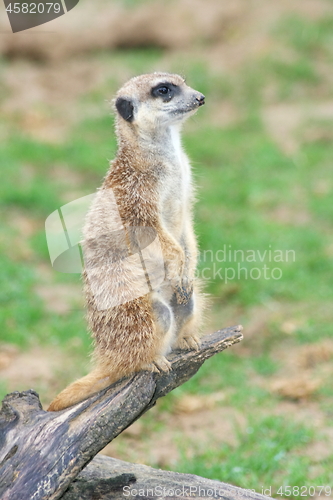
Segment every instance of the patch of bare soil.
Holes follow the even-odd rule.
[[[314,395],[317,390],[320,386],[320,382],[318,379],[314,380],[310,375],[304,374],[299,374],[291,378],[280,378],[270,383],[270,388],[272,392],[277,394],[285,398],[296,400],[300,400],[307,399]]]
[[[271,34],[273,28],[283,15],[295,13],[313,20],[324,16],[332,9],[329,0],[282,0],[278,3],[271,0],[236,0],[232,2],[212,0],[149,1],[130,7],[101,0],[94,2],[82,1],[69,13],[52,21],[52,32],[41,26],[12,35],[5,13],[0,20],[0,54],[13,60],[2,76],[2,94],[7,97],[0,105],[2,115],[8,120],[16,120],[19,127],[27,134],[41,141],[56,143],[64,141],[71,126],[80,119],[77,103],[79,97],[111,81],[114,86],[107,97],[112,98],[118,84],[132,76],[131,72],[106,66],[101,60],[93,57],[93,53],[100,50],[110,50],[121,47],[159,47],[166,48],[171,59],[179,53],[200,56],[212,70],[232,72],[248,62],[282,49]],[[332,103],[323,102],[305,111],[302,105],[269,102],[263,113],[263,118],[269,132],[285,152],[292,153],[296,151],[299,143],[298,130],[309,117],[328,116]],[[210,113],[214,124],[222,126],[230,125],[240,119],[242,112],[226,99],[219,103],[213,102],[214,112]],[[102,114],[109,113],[109,105],[105,103],[96,110],[84,111]],[[168,55],[163,64],[165,69],[169,69]],[[316,128],[313,136],[320,134]]]
[[[74,337],[67,345],[67,349],[61,348],[57,346],[41,346],[37,345],[24,352],[17,347],[10,344],[0,343],[0,380],[2,385],[6,388],[8,392],[19,391],[24,391],[31,388],[39,393],[42,404],[45,409],[48,406],[53,398],[72,381],[87,372],[88,360],[83,360],[76,355],[76,349],[81,346],[81,338]]]
[[[92,52],[101,49],[111,50],[117,47],[138,47],[147,46],[168,48],[172,51],[192,49],[194,44],[203,42],[212,43],[221,38],[228,25],[236,21],[242,13],[242,2],[224,2],[196,0],[182,0],[175,2],[148,2],[129,9],[121,5],[108,2],[82,2],[67,15],[52,21],[53,31],[46,31],[45,26],[38,27],[13,35],[8,30],[8,21],[5,17],[0,20],[0,53],[13,60],[4,72],[2,79],[2,94],[7,97],[1,104],[2,115],[8,120],[13,121],[27,134],[41,141],[53,143],[58,143],[65,140],[70,129],[80,118],[78,113],[77,98],[96,88],[101,88],[106,81],[112,81],[115,87],[110,90],[110,95],[105,97],[111,98],[118,84],[132,76],[131,72],[125,71],[123,75],[120,66],[116,71],[92,56]],[[238,113],[229,103],[223,103],[221,111],[224,123],[233,122]],[[100,106],[98,113],[109,113],[109,104],[105,103],[105,107]]]
[[[332,359],[333,361],[333,341],[327,339],[317,342],[303,345],[303,346],[296,345],[287,350],[285,349],[285,345],[282,345],[275,350],[274,355],[276,358],[282,360],[284,369],[290,375],[295,375],[300,372],[309,373],[324,367],[330,367],[333,371]]]
[[[311,216],[305,207],[296,209],[294,207],[283,205],[279,205],[274,210],[268,211],[266,217],[271,220],[273,220],[284,225],[298,226],[302,226],[307,225],[311,222]]]
[[[316,428],[323,434],[331,436],[326,443],[328,454],[333,454],[333,442],[330,422],[327,414],[321,408],[322,397],[319,389],[329,385],[332,379],[333,371],[332,361],[333,357],[333,343],[330,339],[313,344],[307,344],[301,347],[282,345],[274,351],[273,357],[279,361],[281,366],[277,374],[269,377],[264,377],[256,375],[252,377],[253,383],[280,397],[280,402],[274,407],[274,414],[291,415],[293,419]],[[321,440],[311,444],[310,448],[315,447],[321,448]]]
[[[161,467],[172,467],[180,457],[180,450],[186,453],[186,457],[190,458],[196,453],[205,451],[209,447],[219,447],[223,442],[233,446],[237,445],[237,431],[245,427],[247,419],[239,411],[229,407],[221,407],[215,406],[214,408],[197,410],[191,412],[179,413],[179,409],[174,413],[162,416],[163,424],[163,432],[157,431],[146,437],[143,424],[139,421],[135,423],[113,442],[108,445],[101,453],[107,455],[131,461],[146,463]],[[162,419],[157,407],[156,417]]]
[[[160,0],[152,2],[145,2],[135,6],[127,7],[118,3],[102,2],[82,2],[68,14],[52,21],[52,31],[46,31],[44,26],[30,29],[28,35],[23,32],[11,37],[8,19],[4,15],[0,22],[0,28],[4,34],[0,39],[0,52],[8,57],[29,57],[33,59],[59,59],[95,50],[123,47],[139,47],[152,46],[173,49],[189,47],[198,41],[214,41],[220,39],[230,23],[239,16],[247,2],[239,0],[232,2],[221,2],[214,0],[207,1],[199,0],[185,0],[165,2]],[[4,33],[7,29],[8,35]]]
[[[213,38],[209,52],[207,51],[207,60],[211,68],[219,67],[220,71],[226,70],[231,71],[244,65],[250,60],[255,60],[265,55],[282,50],[271,36],[272,29],[283,16],[296,14],[311,20],[316,20],[333,11],[329,2],[325,0],[321,1],[311,0],[282,0],[278,2],[257,0],[229,2],[229,16],[224,24],[220,23],[220,28],[217,36]],[[204,5],[213,10],[218,2],[208,2]],[[227,2],[219,2],[226,6]]]
[[[40,298],[44,301],[45,306],[48,311],[60,314],[65,314],[74,309],[79,309],[84,310],[83,295],[80,284],[58,284],[52,283],[50,284],[41,284],[35,287],[35,291]]]
[[[242,115],[239,109],[232,103],[226,100],[218,102],[207,102],[207,120],[209,121],[209,125],[213,127],[215,126],[222,127],[232,126],[241,120]]]
[[[327,129],[327,127],[320,126],[320,120],[330,120],[332,123],[333,109],[333,101],[327,101],[325,102],[318,102],[306,105],[303,103],[279,103],[266,106],[263,110],[263,120],[266,127],[271,136],[286,154],[292,154],[296,152],[302,142],[310,142],[321,140],[331,140],[333,136]]]
[[[320,400],[319,392],[322,387],[329,384],[333,373],[333,342],[330,340],[324,340],[316,343],[306,344],[302,346],[288,342],[281,342],[281,346],[276,346],[272,352],[271,356],[279,363],[280,367],[277,373],[269,377],[264,377],[257,375],[253,375],[253,382],[274,394],[280,396],[282,400],[298,402],[312,402]],[[282,324],[283,329],[288,327],[287,335],[292,335],[296,327],[293,322],[286,322]],[[241,351],[240,355],[245,355]],[[252,344],[252,353],[254,352]]]
[[[54,383],[55,373],[64,364],[64,354],[59,348],[53,347],[35,347],[26,352],[22,352],[14,346],[7,344],[0,344],[0,377],[5,383],[9,391],[20,390],[25,390],[32,388],[50,386]]]
[[[255,53],[264,49],[267,45],[266,32],[277,19],[286,13],[297,13],[312,19],[320,18],[330,11],[330,2],[323,0],[281,0],[277,2],[270,0],[234,0],[233,2],[212,0],[173,0],[166,2],[162,0],[145,2],[130,6],[100,0],[95,2],[82,1],[71,12],[52,21],[49,30],[43,25],[12,36],[8,19],[4,10],[0,22],[0,29],[2,33],[0,40],[0,53],[9,57],[29,57],[33,59],[61,59],[82,53],[119,47],[133,47],[152,46],[173,49],[191,47],[198,42],[226,45],[228,60],[234,62],[243,54]]]
[[[218,402],[224,401],[225,397],[225,392],[215,392],[217,393],[206,395],[185,395],[177,401],[174,407],[174,412],[177,414],[191,414],[200,411],[214,408]]]
[[[77,100],[83,95],[102,85],[111,72],[110,68],[105,69],[99,61],[88,58],[84,60],[77,59],[69,61],[67,59],[44,65],[22,60],[14,61],[4,72],[2,80],[3,94],[7,96],[1,103],[1,115],[8,120],[16,122],[17,126],[28,135],[42,142],[55,143],[63,142],[67,138],[69,129],[83,117],[78,112]],[[103,101],[97,111],[101,114],[110,112],[109,105]],[[92,111],[96,115],[96,110]]]
[[[328,339],[314,344],[308,344],[301,347],[297,356],[296,360],[296,364],[302,369],[311,369],[321,364],[326,363],[331,363],[333,359],[333,341]]]
[[[288,307],[276,304],[275,308],[273,303],[270,308],[261,306],[253,308],[248,319],[244,323],[244,340],[235,350],[236,355],[246,357],[261,354],[264,347],[276,330],[276,326],[280,323],[281,339],[281,344],[274,343],[274,348],[271,352],[271,358],[277,362],[279,366],[278,372],[271,376],[261,376],[257,374],[252,374],[252,383],[269,391],[273,394],[280,396],[282,402],[289,401],[298,403],[311,404],[321,400],[320,391],[323,387],[329,385],[333,375],[333,341],[326,339],[315,343],[311,343],[300,346],[292,341],[292,336],[306,321],[306,311],[298,310],[289,311],[296,317],[289,316]]]
[[[314,401],[298,401],[284,400],[279,403],[275,410],[275,414],[283,416],[291,416],[297,422],[305,424],[311,424],[315,429],[320,430],[324,429],[327,424],[327,418],[324,412],[320,408],[318,402]]]

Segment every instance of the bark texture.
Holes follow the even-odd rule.
[[[196,373],[205,360],[217,353],[242,340],[241,326],[224,329],[204,337],[199,351],[176,351],[171,353],[169,359],[173,369],[168,373],[141,372],[120,381],[77,405],[59,412],[49,412],[43,411],[37,394],[32,389],[21,393],[15,392],[6,396],[2,403],[0,415],[0,499],[5,500],[55,500],[63,497],[64,493],[81,471],[92,459],[96,454],[133,422],[152,407],[158,399],[185,382]],[[86,498],[117,498],[110,493],[106,496],[92,496]],[[124,478],[129,478],[132,473],[124,470]],[[104,484],[102,479],[100,487]]]

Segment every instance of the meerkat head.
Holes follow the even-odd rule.
[[[115,106],[119,117],[118,122],[127,123],[134,129],[144,133],[155,133],[157,128],[167,127],[174,124],[181,123],[191,115],[195,113],[197,109],[205,103],[205,96],[199,92],[187,86],[184,79],[178,75],[165,73],[153,73],[138,76],[131,79],[118,91],[115,102]]]

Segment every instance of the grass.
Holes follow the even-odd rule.
[[[188,456],[194,442],[179,442],[179,457],[173,469],[217,479],[260,492],[267,487],[279,498],[279,487],[330,484],[333,478],[328,458],[318,461],[307,452],[309,445],[326,439],[310,421],[300,423],[293,416],[307,404],[317,405],[325,425],[329,427],[333,394],[328,382],[325,378],[318,393],[307,401],[291,402],[295,413],[281,416],[279,410],[282,399],[270,390],[269,382],[280,376],[289,374],[283,353],[297,353],[303,345],[311,345],[332,337],[332,277],[333,265],[331,164],[333,151],[332,140],[333,121],[305,123],[299,133],[297,153],[288,154],[274,142],[264,125],[262,118],[268,87],[274,90],[272,101],[294,102],[306,107],[309,103],[332,98],[332,91],[315,63],[317,56],[326,61],[332,61],[332,19],[307,20],[290,15],[279,22],[272,35],[277,45],[291,51],[292,61],[286,60],[278,54],[267,54],[226,76],[196,57],[166,55],[159,50],[132,50],[97,54],[103,63],[113,65],[119,72],[136,73],[151,71],[165,63],[172,70],[186,74],[188,83],[206,94],[208,103],[227,100],[240,111],[239,118],[229,125],[210,125],[210,104],[185,128],[184,144],[192,162],[199,191],[195,217],[201,252],[199,272],[208,278],[207,287],[214,301],[211,325],[224,326],[226,321],[243,324],[256,332],[243,342],[245,353],[237,347],[207,362],[196,376],[162,401],[157,410],[159,417],[147,415],[143,421],[147,432],[164,433],[178,400],[187,395],[203,396],[222,391],[226,396],[221,406],[231,407],[245,414],[246,426],[234,429],[238,444],[210,445],[203,451],[200,447]],[[39,283],[79,287],[79,276],[56,273],[51,270],[44,232],[44,221],[49,214],[73,198],[94,192],[100,183],[116,150],[112,116],[100,114],[93,117],[84,111],[91,105],[98,106],[115,91],[119,83],[116,76],[97,89],[79,99],[83,117],[60,146],[47,143],[22,131],[15,120],[8,124],[1,153],[2,179],[0,187],[1,220],[0,261],[1,290],[0,341],[28,350],[34,345],[55,346],[65,352],[75,352],[74,365],[55,376],[60,378],[51,389],[55,392],[76,376],[75,365],[83,371],[90,347],[82,307],[72,307],[60,314],[50,308],[37,291]],[[272,311],[260,327],[254,328],[252,323],[264,311]],[[282,325],[286,320],[296,325],[291,334],[283,333]],[[0,394],[4,395],[9,390],[5,381],[1,381]],[[316,132],[310,141],[305,135],[310,126]],[[33,230],[26,230],[27,221],[33,221]],[[298,498],[297,489],[292,491],[291,497]],[[243,269],[238,277],[238,265]],[[58,175],[60,164],[63,174]]]
[[[215,479],[235,485],[243,484],[248,489],[253,489],[262,494],[262,484],[269,485],[273,498],[281,485],[293,484],[295,486],[307,485],[309,480],[307,473],[310,461],[297,457],[291,452],[296,450],[301,451],[305,444],[309,443],[314,434],[304,426],[298,426],[280,417],[270,416],[263,417],[249,418],[248,427],[243,431],[238,431],[238,445],[234,447],[227,445],[215,449],[211,448],[201,453],[192,460],[186,456],[186,446],[184,446],[181,467],[184,472],[191,472],[211,479]]]

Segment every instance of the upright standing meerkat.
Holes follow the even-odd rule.
[[[92,372],[68,386],[51,403],[49,410],[56,411],[75,404],[123,377],[144,369],[155,371],[169,371],[171,365],[165,356],[174,348],[187,349],[198,349],[203,300],[198,281],[195,277],[197,258],[197,245],[193,227],[192,210],[194,199],[190,163],[181,146],[180,133],[183,122],[205,103],[205,96],[187,86],[183,78],[175,74],[154,73],[133,77],[118,91],[115,102],[118,151],[88,213],[83,233],[84,277],[88,322],[94,341],[94,355],[95,367]]]

